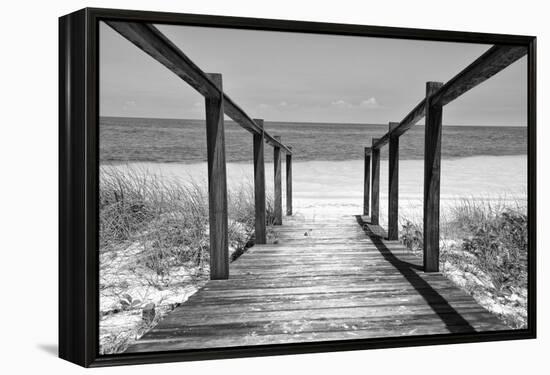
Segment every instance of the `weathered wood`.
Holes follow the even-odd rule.
[[[504,45],[494,45],[477,59],[442,86],[434,93],[433,104],[438,104],[443,106],[454,100],[466,92],[480,84],[507,67],[522,57],[527,54],[527,48],[522,46]],[[426,100],[424,99],[399,123],[401,124],[392,131],[392,135],[398,136],[403,134],[425,116],[426,110]],[[374,146],[379,148],[389,142],[390,136],[388,131]]]
[[[439,272],[439,226],[440,204],[440,175],[441,153],[442,115],[442,104],[432,104],[432,96],[443,84],[439,82],[428,82],[426,85],[426,114],[425,137],[424,166],[424,187],[423,210],[423,248],[424,272]]]
[[[205,97],[219,96],[223,96],[225,113],[234,121],[247,130],[255,134],[260,134],[262,131],[252,119],[230,98],[222,91],[216,87],[216,84],[187,56],[172,42],[152,24],[145,23],[105,20],[106,23],[125,38],[166,67],[190,85]],[[271,136],[269,133],[265,132],[264,135],[265,140],[272,145],[280,147],[285,153],[291,153],[291,150]]]
[[[265,174],[264,151],[264,137],[262,132],[261,134],[253,133],[254,176],[255,213],[255,244],[266,244],[266,209],[265,186]],[[262,119],[256,119],[254,120],[261,129],[263,129],[264,124]]]
[[[227,189],[224,130],[224,105],[223,96],[215,92],[212,96],[205,96],[208,170],[209,212],[210,240],[210,279],[227,279],[229,275],[227,197]],[[210,79],[222,92],[222,74],[210,74]]]
[[[441,274],[421,272],[422,259],[413,255],[397,242],[369,238],[363,231],[363,242],[358,241],[354,232],[361,227],[354,217],[340,218],[340,238],[353,241],[353,251],[322,245],[293,246],[286,244],[255,245],[233,263],[230,280],[210,281],[182,305],[167,315],[159,324],[129,347],[128,352],[162,351],[181,348],[188,349],[328,340],[407,336],[411,335],[461,333],[508,329],[497,318],[478,305],[472,297],[458,288]],[[295,228],[298,237],[305,226],[310,226],[314,234],[318,230],[315,222],[301,222],[295,217],[286,217],[284,226],[274,227],[275,232]]]
[[[370,204],[370,174],[371,152],[371,147],[365,147],[364,152],[364,189],[363,212],[364,215],[369,215],[370,211],[369,202]]]
[[[278,146],[274,146],[274,207],[274,225],[282,225],[282,194],[281,159],[281,150]],[[280,141],[280,136],[275,136],[276,140]]]
[[[292,154],[286,154],[286,210],[286,216],[292,216],[293,212],[292,197]],[[291,150],[292,150],[292,147],[288,146]]]
[[[379,210],[380,180],[380,149],[374,147],[378,140],[378,138],[373,138],[372,141],[373,146],[371,150],[372,154],[372,178],[371,187],[372,191],[371,200],[371,224],[378,225],[379,223]]]
[[[390,136],[389,149],[389,159],[388,164],[389,168],[388,175],[389,176],[388,183],[388,240],[397,240],[399,232],[398,227],[398,219],[399,193],[398,195],[399,187],[399,136],[393,135]],[[396,122],[389,122],[389,133],[399,125],[400,124]]]

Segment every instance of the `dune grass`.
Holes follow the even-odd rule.
[[[124,351],[130,340],[137,338],[157,322],[160,317],[184,301],[209,279],[209,222],[207,182],[190,180],[185,182],[164,177],[145,170],[129,167],[108,167],[101,167],[100,180],[100,309],[102,320],[100,326],[100,339],[101,353],[106,354]],[[252,182],[246,181],[228,192],[228,235],[231,261],[235,259],[254,243],[254,195]],[[156,309],[156,318],[144,324],[141,314],[143,307],[154,302]],[[271,197],[267,197],[266,206],[268,225],[268,233],[274,217]]]
[[[451,206],[446,214],[442,215],[440,229],[440,268],[445,275],[469,292],[482,305],[499,316],[507,324],[513,328],[525,328],[527,323],[527,213],[526,206],[518,200],[512,201],[503,199],[491,200],[462,199]],[[417,253],[422,253],[423,239],[422,222],[404,219],[400,239],[408,248]]]

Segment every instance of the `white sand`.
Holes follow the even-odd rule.
[[[442,161],[441,192],[442,213],[461,198],[503,201],[525,201],[527,194],[527,158],[524,154],[517,156],[480,156]],[[362,213],[363,195],[363,161],[325,161],[293,162],[294,212],[308,217],[318,217]],[[399,183],[400,215],[410,218],[421,218],[423,189],[423,160],[401,160],[399,165],[400,171]],[[132,167],[144,168],[153,173],[157,173],[169,178],[175,178],[185,181],[191,179],[207,182],[207,163],[190,164],[176,163],[132,163]],[[251,163],[228,163],[227,168],[229,188],[253,181],[253,167]],[[382,160],[380,177],[381,191],[380,209],[381,223],[385,223],[387,210],[388,170],[387,160]],[[271,163],[266,163],[266,183],[268,191],[273,190],[273,168]],[[283,194],[285,193],[285,168],[283,162]],[[283,195],[283,205],[286,201]]]

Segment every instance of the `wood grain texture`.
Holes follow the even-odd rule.
[[[278,146],[274,146],[274,208],[274,225],[282,225],[282,182],[281,169],[282,165],[281,158],[281,150]],[[275,136],[276,140],[280,141],[280,136]]]
[[[129,346],[127,352],[138,352],[270,344],[434,334],[461,333],[509,329],[440,273],[422,273],[422,259],[409,252],[398,241],[387,241],[373,234],[384,230],[353,216],[330,218],[321,222],[286,216],[284,225],[274,228],[280,243],[254,246],[232,264],[230,280],[212,280],[140,339]],[[324,243],[321,239],[337,237],[338,242]],[[303,242],[293,243],[288,240],[303,238]],[[304,227],[310,235],[304,237]]]
[[[247,130],[255,134],[260,134],[262,131],[248,114],[241,108],[227,95],[218,89],[215,83],[186,55],[172,42],[153,25],[148,23],[115,21],[107,20],[106,23],[125,38],[166,67],[191,86],[205,97],[219,95],[223,96],[224,102],[224,113],[241,126]],[[280,147],[286,154],[292,151],[265,131],[264,136],[265,140],[272,145]]]
[[[254,174],[254,185],[255,207],[255,244],[266,244],[266,209],[265,186],[265,174],[264,151],[264,139],[263,134],[254,134],[253,135],[253,152]],[[261,119],[254,119],[258,126],[263,129],[264,125],[264,121]]]
[[[210,96],[205,97],[208,171],[209,220],[210,234],[210,279],[227,279],[229,275],[228,234],[227,179],[226,175],[225,144],[223,110],[224,103],[223,98],[218,92]],[[222,74],[209,74],[210,80],[222,91]]]
[[[397,240],[399,233],[398,227],[399,187],[399,136],[391,136],[389,144],[388,177],[388,240]],[[396,122],[389,122],[389,133],[400,124]]]
[[[442,118],[442,104],[432,104],[432,97],[443,84],[439,82],[427,82],[426,87],[426,99],[427,103],[426,110],[425,140],[424,163],[424,186],[423,209],[423,238],[424,268],[425,272],[439,272],[439,226],[440,204],[440,181]]]
[[[369,215],[370,209],[370,179],[371,147],[365,147],[364,152],[364,178],[363,211],[363,215]]]
[[[371,158],[372,164],[371,189],[372,189],[371,198],[371,223],[377,225],[379,224],[379,216],[380,182],[380,149],[374,147],[378,140],[378,138],[373,138],[372,141],[373,146],[372,149],[372,154]]]
[[[527,54],[527,48],[522,46],[504,45],[494,45],[477,59],[439,88],[432,101],[432,104],[446,105],[460,96],[493,76]],[[426,110],[426,99],[424,98],[400,123],[391,133],[396,136],[403,134],[425,116]],[[390,131],[382,137],[379,140],[374,146],[379,148],[386,144],[390,141]]]
[[[286,215],[290,217],[293,213],[293,208],[292,199],[293,195],[292,190],[292,154],[286,154],[286,210]],[[292,150],[292,147],[288,146],[291,150]]]

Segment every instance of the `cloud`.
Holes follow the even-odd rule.
[[[331,102],[331,105],[336,107],[339,108],[352,108],[353,106],[352,104],[345,101],[341,99],[336,101]]]
[[[281,101],[279,104],[279,106],[284,107],[288,106],[288,103],[285,101]]]
[[[137,107],[137,103],[135,101],[131,100],[126,100],[123,105],[123,109],[127,110],[129,109],[133,109]]]
[[[205,109],[204,104],[205,106],[205,103],[201,101],[198,101],[193,103],[191,108],[189,110],[190,112],[195,113],[204,113]]]
[[[370,98],[363,100],[358,104],[354,104],[341,99],[331,102],[331,106],[342,109],[359,108],[363,108],[370,109],[379,108],[380,106],[378,102],[375,97],[370,97]]]
[[[371,97],[371,98],[361,101],[360,105],[359,106],[363,108],[376,108],[380,107],[380,106],[375,97]]]

